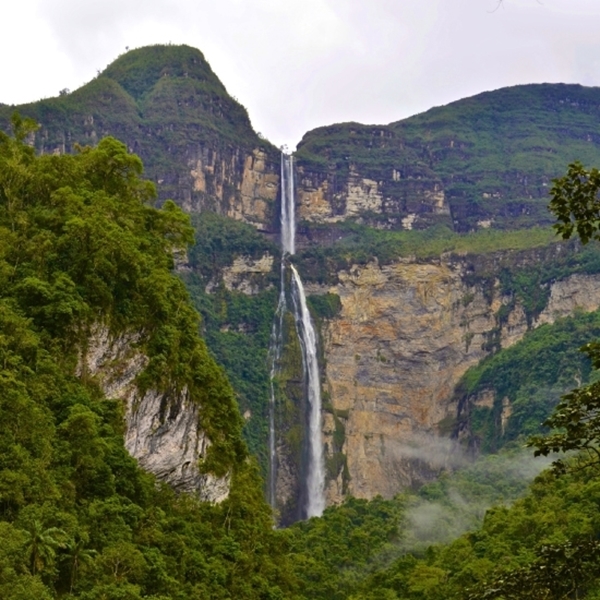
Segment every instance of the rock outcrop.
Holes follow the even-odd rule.
[[[575,274],[563,280],[558,281],[553,284],[547,306],[536,321],[536,325],[547,323],[552,323],[558,318],[569,315],[578,310],[585,312],[589,312],[597,309],[600,296],[600,275],[587,275]]]
[[[560,84],[537,84],[504,88],[460,100],[387,125],[369,125],[350,122],[320,127],[306,133],[297,148],[300,213],[305,220],[321,223],[332,223],[348,219],[357,220],[372,226],[392,229],[423,228],[442,223],[460,232],[489,228],[505,230],[551,224],[554,219],[547,209],[548,195],[553,179],[564,175],[565,166],[581,155],[580,145],[585,142],[588,165],[600,162],[599,128],[597,110],[600,89]]]
[[[207,293],[210,293],[222,282],[225,288],[230,291],[237,291],[249,295],[253,295],[269,286],[265,281],[266,276],[272,272],[274,262],[274,258],[270,253],[265,253],[260,259],[254,260],[251,257],[245,256],[236,257],[231,266],[224,267],[218,278],[210,281],[206,287]]]
[[[263,231],[272,231],[279,185],[278,156],[269,156],[262,148],[255,148],[250,152],[240,148],[223,152],[207,147],[196,149],[190,149],[188,161],[189,175],[180,179],[178,188],[181,206],[189,213],[200,212],[210,210],[250,224]]]
[[[81,376],[94,377],[107,397],[122,400],[125,404],[125,447],[143,468],[178,490],[195,493],[203,500],[219,502],[225,499],[229,492],[229,477],[218,478],[208,473],[200,473],[199,462],[205,457],[210,441],[199,427],[198,406],[189,397],[185,389],[179,394],[166,394],[151,390],[141,393],[136,384],[136,378],[146,365],[148,360],[138,347],[138,337],[132,334],[112,337],[107,327],[99,326],[93,332],[77,369]]]
[[[465,371],[490,353],[492,339],[504,348],[520,340],[529,328],[523,307],[511,297],[502,295],[497,283],[490,292],[480,285],[470,285],[465,278],[466,264],[460,260],[449,259],[426,263],[406,260],[383,266],[374,262],[339,273],[339,284],[321,290],[339,294],[342,307],[340,314],[325,324],[323,331],[325,364],[324,385],[333,413],[324,418],[324,436],[331,464],[338,464],[327,489],[328,503],[340,502],[347,493],[357,497],[371,498],[378,494],[388,498],[403,489],[426,481],[454,460],[449,435],[457,415],[457,408],[451,401],[455,387]],[[576,310],[590,311],[600,307],[600,276],[574,275],[552,284],[548,306],[530,326],[551,322]],[[337,420],[343,432],[343,446],[334,440]],[[509,419],[510,406],[506,408],[502,419]]]
[[[351,219],[361,223],[384,229],[404,229],[423,228],[439,222],[445,222],[450,226],[450,212],[440,180],[430,173],[423,174],[422,170],[389,168],[375,180],[368,170],[351,164],[347,176],[340,172],[321,172],[312,170],[300,160],[298,168],[298,212],[300,219],[310,223],[331,224]]]

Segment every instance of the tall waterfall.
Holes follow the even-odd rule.
[[[281,289],[278,304],[272,328],[269,352],[270,364],[270,393],[269,416],[269,479],[268,500],[271,507],[275,508],[276,504],[276,480],[277,474],[276,467],[277,463],[276,448],[275,411],[276,393],[274,380],[277,372],[277,366],[281,357],[283,341],[283,318],[286,308],[284,270],[284,263],[282,260],[281,271]]]
[[[320,516],[325,508],[324,492],[325,482],[324,456],[322,438],[320,377],[318,367],[317,338],[307,305],[304,287],[296,269],[291,265],[291,286],[292,308],[302,351],[303,368],[308,404],[308,462],[305,482],[307,497],[305,512],[307,517]],[[269,412],[269,450],[270,460],[269,483],[269,503],[274,507],[276,503],[276,485],[277,471],[275,413],[276,393],[274,382],[283,342],[283,317],[286,310],[286,257],[295,254],[295,210],[293,157],[282,153],[281,162],[281,236],[282,253],[280,297],[272,330],[270,351],[271,367],[271,394]]]
[[[282,152],[281,159],[281,241],[283,257],[287,254],[291,255],[295,254],[295,203],[294,182],[293,157]]]
[[[307,389],[309,405],[309,457],[307,473],[307,517],[321,516],[325,507],[324,492],[325,477],[321,420],[321,396],[316,337],[311,317],[307,305],[303,284],[295,267],[291,264],[292,278],[292,295],[295,320],[301,343],[304,373]]]

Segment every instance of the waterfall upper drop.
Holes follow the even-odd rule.
[[[295,201],[294,180],[293,157],[282,152],[281,159],[281,240],[282,252],[284,256],[287,254],[291,255],[295,254]]]
[[[302,483],[304,501],[300,517],[321,516],[325,506],[324,490],[325,486],[325,472],[322,433],[321,395],[316,332],[310,316],[303,284],[296,269],[290,264],[291,305],[297,334],[300,341],[305,395],[307,412],[306,421],[308,429],[306,437],[304,477]],[[276,395],[274,381],[277,371],[277,366],[281,358],[283,342],[283,316],[287,309],[286,296],[286,258],[295,254],[295,219],[294,168],[293,157],[282,153],[281,162],[281,245],[282,249],[281,288],[278,306],[272,331],[270,352],[271,362],[271,400],[269,410],[269,452],[270,456],[269,485],[269,500],[272,506],[276,506],[277,461],[275,416],[276,410]]]

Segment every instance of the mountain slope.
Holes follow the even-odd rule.
[[[147,176],[157,184],[160,200],[172,198],[189,211],[209,209],[249,221],[263,229],[270,229],[277,187],[278,151],[254,132],[245,108],[230,96],[199,51],[190,47],[169,45],[140,48],[122,55],[94,79],[74,92],[16,107],[0,106],[0,129],[10,131],[10,118],[15,111],[40,123],[41,127],[32,140],[39,153],[73,152],[75,145],[94,145],[104,136],[111,135],[121,140],[144,161]]]
[[[174,253],[190,241],[189,220],[171,201],[160,210],[152,208],[153,186],[140,178],[141,162],[112,137],[76,155],[36,156],[29,146],[0,133],[0,540],[0,597],[6,600],[64,598],[99,600],[103,598],[293,598],[284,540],[273,531],[271,511],[263,499],[260,480],[241,438],[242,423],[230,385],[198,334],[198,320],[182,282],[172,273]],[[178,486],[192,493],[177,495],[165,484],[173,473],[158,473],[152,461],[166,446],[175,460],[188,445],[188,463],[174,467],[200,486]],[[135,454],[130,443],[145,416],[152,430],[143,453]],[[122,351],[111,356],[98,352],[98,338],[110,339]],[[206,493],[210,479],[222,481],[220,498]],[[26,138],[30,123],[14,123],[19,138]],[[179,438],[181,427],[190,435]]]
[[[441,220],[461,232],[489,226],[508,229],[548,223],[552,220],[546,209],[548,190],[552,179],[563,174],[570,162],[577,160],[593,165],[600,164],[600,89],[561,84],[542,84],[517,86],[484,93],[384,126],[372,126],[349,123],[320,128],[307,133],[298,146],[298,163],[305,175],[306,184],[303,191],[304,217],[309,221],[330,222],[360,216],[380,226],[399,228],[410,226],[422,228]],[[320,189],[326,206],[317,214],[309,207]]]

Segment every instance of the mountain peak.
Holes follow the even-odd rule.
[[[211,68],[201,51],[186,45],[152,45],[128,51],[112,63],[101,73],[101,77],[106,77],[116,81],[137,101],[154,88],[158,81],[163,77],[182,78],[189,78],[201,81],[213,88],[217,92],[226,94],[225,88]]]

